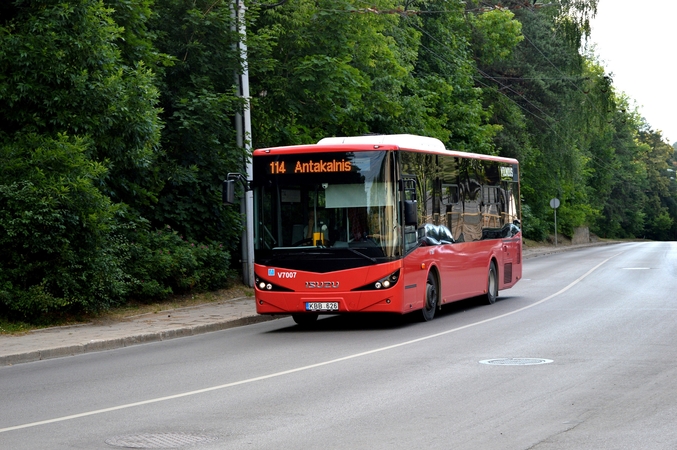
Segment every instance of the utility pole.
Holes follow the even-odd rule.
[[[242,65],[242,73],[236,72],[235,76],[238,89],[238,96],[242,98],[244,106],[242,114],[236,113],[236,120],[237,145],[245,149],[246,161],[246,178],[250,181],[253,177],[253,171],[251,157],[251,128],[250,101],[246,36],[245,9],[244,0],[233,0],[232,10],[234,20],[233,29],[238,35],[238,42],[236,46]],[[244,189],[244,201],[241,205],[241,210],[244,214],[246,219],[246,227],[242,239],[242,258],[243,282],[250,287],[254,287],[254,272],[253,205],[253,191]]]

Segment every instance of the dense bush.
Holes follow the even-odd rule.
[[[525,238],[537,241],[543,241],[547,238],[549,231],[553,226],[545,221],[542,220],[533,214],[530,207],[527,205],[522,205],[522,226],[523,234]]]
[[[162,298],[173,293],[182,293],[190,291],[204,291],[225,286],[235,274],[229,268],[230,253],[220,242],[205,244],[189,241],[168,226],[164,229],[152,231],[141,230],[135,231],[130,235],[133,239],[126,241],[127,268],[130,279],[130,296],[142,300]]]
[[[10,142],[0,143],[0,162],[3,168],[0,185],[0,310],[10,316],[34,317],[60,309],[97,309],[109,306],[120,300],[126,292],[124,275],[111,232],[114,225],[113,217],[119,208],[95,186],[106,175],[106,168],[86,158],[89,145],[85,140],[61,135],[54,139],[27,133]]]
[[[94,311],[107,308],[132,296],[144,299],[164,297],[172,293],[207,290],[225,286],[233,275],[229,269],[230,252],[218,243],[202,244],[188,241],[169,229],[150,231],[140,218],[130,222],[125,205],[113,203],[96,187],[107,173],[106,168],[86,157],[90,144],[84,139],[60,135],[54,140],[30,133],[0,144],[0,162],[3,168],[0,183],[0,273],[0,315],[31,320],[40,316],[57,312]]]
[[[183,156],[191,176],[188,190],[171,190],[182,180],[176,167],[169,148],[161,149],[160,87],[168,87],[155,76],[161,67],[172,66],[173,57],[159,53],[153,40],[157,35],[145,25],[152,15],[150,0],[77,0],[66,2],[55,0],[15,0],[0,3],[0,129],[0,315],[31,320],[54,313],[101,310],[134,297],[157,298],[176,292],[224,287],[228,277],[229,252],[210,242],[220,238],[235,243],[240,228],[235,212],[228,217],[218,204],[220,177],[235,169],[223,161],[242,162],[242,154],[235,155],[224,144],[234,132],[227,126],[230,104],[225,101],[218,111],[208,110],[200,117],[210,119],[191,126],[196,132],[190,136],[172,135],[176,153]],[[167,223],[181,227],[204,244],[180,242],[179,237],[150,231]],[[223,77],[222,69],[214,69],[226,81],[222,89],[232,98],[232,77]],[[223,17],[231,18],[228,6],[218,9]],[[204,97],[210,98],[210,85],[200,87]],[[188,146],[203,158],[187,157]],[[194,66],[208,67],[211,62],[204,60]],[[213,157],[206,158],[207,140]],[[178,121],[185,127],[189,120],[183,116]],[[230,43],[219,42],[231,53]],[[193,207],[187,215],[176,214]],[[228,34],[229,26],[218,26]]]

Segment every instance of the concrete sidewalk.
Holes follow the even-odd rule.
[[[91,352],[114,349],[138,344],[194,335],[270,320],[276,317],[257,315],[253,297],[242,297],[196,306],[162,311],[127,317],[117,321],[48,328],[17,335],[0,335],[0,366],[10,365]]]
[[[254,297],[240,297],[227,300],[191,307],[163,311],[128,317],[115,321],[59,327],[37,330],[17,335],[0,335],[0,366],[10,365],[130,346],[138,344],[194,335],[275,319],[283,316],[261,316],[256,314]],[[524,248],[522,258],[526,259],[596,245],[606,245],[614,242],[601,242],[584,245],[551,247]]]

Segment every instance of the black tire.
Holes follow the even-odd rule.
[[[489,268],[487,286],[487,293],[485,298],[486,304],[494,304],[498,296],[498,275],[496,266],[495,262],[492,261]]]
[[[439,292],[437,279],[431,271],[428,275],[426,286],[424,307],[421,311],[421,317],[422,321],[429,321],[434,318],[439,302]]]
[[[301,313],[297,314],[292,314],[293,319],[296,324],[302,327],[307,327],[313,325],[317,320],[319,315],[316,313]]]

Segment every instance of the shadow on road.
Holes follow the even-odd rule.
[[[387,330],[407,327],[422,323],[420,310],[404,315],[386,313],[349,313],[337,315],[321,315],[317,322],[303,326],[295,324],[291,326],[270,331],[269,333],[329,332],[344,331]],[[434,320],[438,320],[480,307],[486,306],[484,297],[475,297],[444,305],[437,312]],[[509,300],[511,297],[498,297],[497,303]]]

